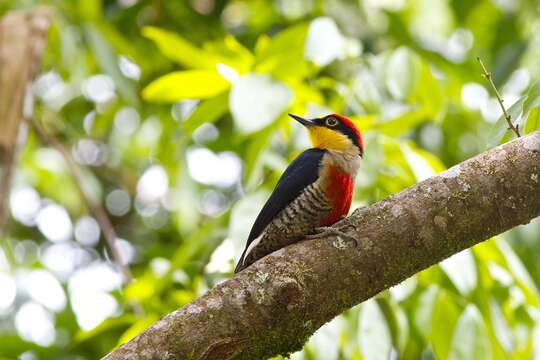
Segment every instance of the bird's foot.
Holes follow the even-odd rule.
[[[342,232],[351,231],[351,230],[357,233],[358,231],[358,229],[356,225],[350,222],[350,218],[346,218],[341,221],[341,222],[337,224],[337,229]]]
[[[358,245],[356,238],[350,235],[345,232],[345,228],[350,227],[356,228],[351,224],[347,224],[339,228],[329,227],[321,227],[315,228],[314,233],[306,236],[306,239],[311,240],[324,238],[331,237],[335,237],[341,241],[345,240],[353,243],[355,247]]]

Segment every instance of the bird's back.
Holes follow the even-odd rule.
[[[311,233],[332,210],[332,206],[320,187],[320,182],[316,181],[304,189],[299,196],[295,199],[281,211],[277,215],[266,227],[262,233],[249,244],[235,271],[237,272],[248,266],[257,260],[279,249],[298,241],[305,235]]]
[[[331,225],[347,214],[351,204],[353,185],[353,177],[334,160],[335,155],[325,150],[315,148],[307,150],[294,160],[284,173],[270,197],[258,216],[250,233],[245,250],[235,270],[237,272],[243,269],[262,257],[299,240],[304,236],[313,232],[316,227]]]

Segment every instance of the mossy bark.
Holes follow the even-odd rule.
[[[263,359],[273,355],[290,353],[299,349],[314,331],[340,313],[420,271],[464,249],[518,225],[527,223],[540,214],[540,130],[532,134],[486,152],[369,207],[359,209],[337,226],[350,223],[349,234],[358,238],[358,245],[332,238],[300,242],[267,256],[186,306],[166,316],[140,335],[105,357],[109,360],[128,359]]]

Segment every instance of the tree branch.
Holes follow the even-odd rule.
[[[540,214],[540,131],[531,134],[486,152],[369,207],[356,210],[345,222],[356,227],[348,233],[358,239],[358,247],[330,238],[301,242],[280,250],[262,259],[227,281],[220,284],[195,301],[168,315],[140,335],[108,355],[104,359],[260,359],[299,350],[314,331],[343,311],[402,281],[412,275],[464,249],[518,225],[527,223]]]
[[[23,108],[25,96],[28,87],[38,71],[49,25],[50,13],[46,8],[37,8],[31,11],[15,11],[9,12],[0,20],[0,168],[0,240],[2,239],[8,222],[8,212],[9,194],[17,160],[18,149],[23,145],[25,132],[23,128],[24,120]]]

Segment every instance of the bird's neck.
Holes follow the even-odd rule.
[[[340,171],[354,178],[359,170],[361,158],[359,154],[357,149],[352,149],[345,151],[340,151],[327,149],[322,161],[323,167],[335,167]]]

